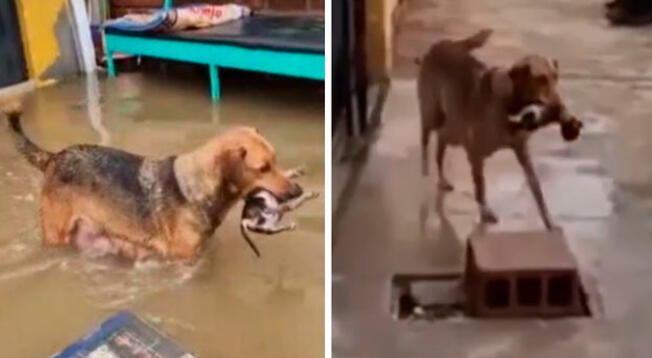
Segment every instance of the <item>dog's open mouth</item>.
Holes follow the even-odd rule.
[[[560,135],[567,141],[575,141],[579,136],[583,127],[583,123],[574,117],[566,114],[562,111],[562,107],[554,106],[547,108],[538,104],[531,104],[523,108],[518,114],[509,116],[509,121],[515,129],[532,132],[548,124],[556,122],[560,124]]]

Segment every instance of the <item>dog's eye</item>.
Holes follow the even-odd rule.
[[[269,172],[271,170],[271,166],[270,163],[266,163],[260,168],[259,169],[260,172],[263,173]]]

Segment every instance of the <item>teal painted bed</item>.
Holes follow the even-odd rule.
[[[237,20],[211,28],[170,34],[133,33],[106,30],[104,35],[107,57],[108,77],[116,77],[116,72],[113,54],[117,52],[175,60],[207,65],[209,69],[211,96],[216,102],[221,96],[219,76],[219,68],[222,67],[298,77],[315,80],[325,80],[324,31],[323,18],[308,17],[260,15],[255,14],[248,18]],[[172,0],[165,0],[164,8],[170,8]]]

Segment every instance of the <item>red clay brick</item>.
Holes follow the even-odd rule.
[[[560,233],[540,232],[518,232],[504,233],[487,233],[470,238],[467,250],[467,265],[465,281],[468,310],[470,314],[479,317],[507,318],[512,317],[546,317],[579,316],[587,314],[585,305],[582,301],[582,289],[575,258],[567,247],[565,238]]]

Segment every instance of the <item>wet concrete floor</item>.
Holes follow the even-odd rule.
[[[240,206],[235,208],[218,230],[199,263],[192,267],[166,267],[159,264],[145,264],[133,268],[108,260],[88,259],[64,249],[49,249],[41,246],[38,222],[38,203],[41,175],[16,153],[6,129],[0,132],[0,308],[0,357],[47,358],[84,335],[104,319],[121,309],[131,309],[201,357],[323,357],[324,231],[323,196],[286,217],[299,225],[296,231],[271,237],[255,237],[263,258],[257,259],[240,236],[238,225]],[[277,148],[279,163],[288,167],[305,164],[310,172],[301,182],[306,188],[323,192],[324,162],[323,83],[227,71],[223,71],[223,99],[216,106],[210,103],[207,76],[123,73],[115,80],[86,81],[76,80],[39,90],[26,99],[24,126],[29,136],[44,147],[54,150],[76,143],[102,143],[138,153],[159,156],[182,152],[198,146],[219,131],[234,125],[255,125]]]
[[[602,1],[555,0],[538,2],[524,0],[474,1],[409,0],[396,39],[396,63],[382,125],[359,180],[334,230],[336,244],[333,249],[333,348],[335,357],[592,357],[648,357],[652,346],[648,333],[652,320],[652,280],[652,167],[648,158],[652,153],[652,91],[652,28],[611,28],[602,16]],[[563,228],[582,269],[583,279],[596,290],[602,302],[596,319],[485,321],[462,319],[434,323],[394,321],[390,315],[389,287],[392,274],[461,270],[466,239],[476,227],[478,219],[468,164],[461,149],[448,150],[445,166],[457,190],[442,197],[443,215],[436,212],[437,197],[434,176],[423,178],[420,173],[419,130],[413,59],[424,53],[432,42],[448,37],[465,37],[486,26],[496,31],[487,45],[476,54],[491,64],[508,66],[524,54],[536,53],[557,58],[561,66],[560,90],[572,112],[585,122],[585,130],[579,142],[564,143],[554,127],[538,132],[531,141],[535,165],[553,218]],[[512,152],[499,152],[486,163],[488,199],[501,221],[493,230],[537,229],[543,227],[525,180]]]

